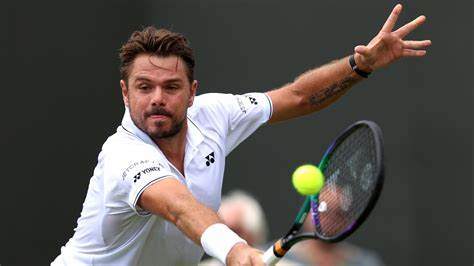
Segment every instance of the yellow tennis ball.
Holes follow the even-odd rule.
[[[320,169],[315,166],[310,164],[306,164],[298,167],[294,172],[292,176],[292,181],[293,185],[297,191],[301,194],[306,196],[310,195],[314,195],[320,191],[324,184],[324,178],[323,174]]]

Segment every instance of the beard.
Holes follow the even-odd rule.
[[[169,112],[160,108],[158,108],[149,112],[145,112],[143,116],[136,115],[141,118],[137,119],[133,114],[133,112],[130,108],[130,112],[132,120],[136,126],[152,138],[153,140],[171,138],[178,134],[182,129],[185,123],[186,117],[186,112],[183,117],[183,118],[179,120]],[[145,121],[152,115],[163,115],[167,117],[171,124],[168,129],[164,128],[165,121],[157,121],[153,122],[149,127]]]
[[[157,125],[156,124],[160,124],[160,122],[155,123],[156,126],[154,130],[146,130],[145,133],[146,133],[153,139],[158,139],[169,138],[173,137],[180,132],[183,127],[185,119],[183,119],[180,121],[176,121],[175,119],[171,119],[171,125],[169,129],[167,130],[161,130],[159,129],[159,125]]]

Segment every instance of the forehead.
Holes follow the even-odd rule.
[[[132,82],[140,78],[145,78],[153,81],[160,82],[165,81],[169,79],[179,79],[183,81],[187,79],[186,70],[186,66],[183,60],[176,56],[171,56],[163,57],[154,55],[144,54],[139,54],[135,59],[131,67],[129,78]]]

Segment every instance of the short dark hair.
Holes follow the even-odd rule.
[[[187,77],[191,84],[194,79],[194,68],[195,62],[192,48],[189,46],[189,42],[182,34],[170,31],[166,29],[157,29],[153,26],[149,26],[140,31],[134,31],[125,44],[123,44],[119,51],[119,55],[121,62],[120,69],[121,79],[128,81],[130,67],[133,63],[135,58],[140,54],[147,54],[161,56],[165,57],[174,55],[182,59],[186,63],[187,69]]]

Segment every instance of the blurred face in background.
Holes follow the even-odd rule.
[[[243,204],[234,203],[229,204],[223,204],[219,210],[219,215],[225,224],[238,235],[242,238],[247,241],[249,245],[255,245],[255,241],[256,241],[255,237],[252,232],[246,229],[245,223],[244,218],[245,220],[245,210]]]
[[[136,126],[146,133],[153,139],[170,138],[179,133],[186,124],[186,120],[187,108],[192,106],[197,87],[197,81],[190,82],[187,76],[186,66],[181,58],[174,56],[163,57],[147,54],[140,54],[135,59],[131,67],[129,76],[127,81],[123,80],[120,81],[124,103],[129,109],[131,117]]]
[[[349,227],[351,222],[352,222],[352,218],[348,212],[350,212],[350,209],[345,208],[348,200],[349,199],[342,189],[334,185],[326,185],[321,191],[319,195],[319,223],[321,227],[322,233],[327,236],[333,236],[338,235],[345,231],[345,229]],[[314,226],[312,224],[313,222],[311,217],[306,225],[308,229],[313,230]]]

